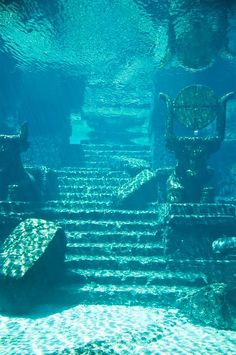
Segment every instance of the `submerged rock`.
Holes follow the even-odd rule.
[[[220,254],[232,254],[236,255],[236,237],[223,237],[216,240],[212,243],[212,247],[214,252]]]
[[[65,248],[66,244],[64,232],[52,222],[32,218],[21,222],[6,239],[2,245],[0,257],[0,277],[1,291],[0,310],[3,312],[17,313],[28,312],[32,304],[37,304],[44,295],[50,290],[52,285],[57,282],[62,275],[64,264]]]
[[[195,292],[191,295],[181,299],[179,302],[180,310],[187,315],[192,321],[205,326],[210,326],[215,327],[221,329],[227,329],[236,330],[235,313],[236,309],[230,300],[232,292],[229,288],[229,286],[223,283],[217,283],[208,285]]]

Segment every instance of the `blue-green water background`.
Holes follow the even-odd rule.
[[[112,119],[114,128],[119,120],[127,127],[141,132],[144,128],[143,143],[150,117],[161,136],[164,130],[164,112],[157,95],[161,90],[175,97],[184,86],[192,84],[209,85],[220,96],[231,91],[236,91],[236,58],[228,52],[236,51],[236,10],[235,1],[145,0],[18,0],[1,0],[0,5],[0,134],[14,134],[24,120],[29,122],[30,140],[37,142],[37,137],[57,137],[63,141],[72,140],[74,144],[91,139],[90,133],[95,129],[103,131],[102,119]],[[187,319],[178,317],[176,311],[117,306],[88,306],[81,305],[47,317],[41,317],[40,309],[34,318],[1,317],[0,354],[48,354],[69,347],[82,347],[91,341],[104,340],[115,344],[117,352],[123,354],[231,354],[235,354],[235,333],[217,330],[209,327],[203,328],[190,324]],[[219,38],[220,47],[208,65],[196,70],[181,63],[177,55],[180,50],[171,37],[174,23],[181,33],[189,30],[189,24],[199,20],[205,35],[193,33],[193,41],[202,43],[204,52],[209,38],[213,38],[209,45],[214,47]],[[226,138],[236,138],[235,104],[234,100],[227,111],[227,121]],[[182,3],[179,13],[171,18],[170,9]],[[106,143],[109,137],[102,135],[97,143]],[[80,121],[94,122],[92,128]],[[217,33],[216,39],[210,30]],[[225,13],[227,23],[223,22]],[[49,313],[55,313],[51,307]]]
[[[228,53],[236,49],[235,30],[235,1],[189,1],[121,0],[117,1],[103,0],[95,1],[79,0],[61,0],[53,1],[25,0],[23,1],[0,1],[0,133],[13,133],[22,121],[29,121],[31,136],[54,134],[66,139],[71,135],[67,120],[74,122],[81,119],[81,111],[85,118],[98,115],[111,115],[116,120],[127,116],[131,121],[148,119],[151,114],[160,116],[157,123],[162,127],[164,120],[162,116],[163,109],[156,98],[160,90],[174,96],[185,86],[191,84],[207,84],[219,95],[235,90],[236,82],[236,58]],[[182,50],[173,40],[173,25],[178,33],[191,32],[191,22],[199,27],[199,34],[195,31],[191,42],[206,44],[213,49],[217,43],[221,42],[212,61],[198,70],[193,70],[179,61],[178,54]],[[199,51],[192,53],[190,48],[189,57],[200,55]],[[172,14],[176,3],[179,7],[177,13]],[[208,49],[204,48],[203,53]]]

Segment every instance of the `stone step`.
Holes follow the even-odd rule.
[[[97,209],[96,210],[112,208],[113,203],[111,200],[110,202],[92,201],[65,199],[61,200],[58,200],[46,201],[44,206],[47,208],[56,208],[69,209],[88,210],[88,211]],[[65,194],[60,194],[63,196],[68,196]]]
[[[79,287],[75,284],[68,287],[68,285],[56,289],[54,301],[61,305],[70,304],[68,305],[85,304],[100,304],[123,305],[134,305],[156,307],[177,307],[177,303],[179,299],[194,292],[199,288],[195,287],[158,286],[150,285],[152,286],[139,287],[131,285],[102,285],[92,284]]]
[[[61,194],[71,193],[90,194],[100,194],[100,193],[104,194],[108,194],[112,195],[115,191],[119,189],[120,186],[118,185],[119,186],[112,185],[114,186],[102,186],[98,185],[93,186],[89,185],[80,185],[74,184],[68,185],[70,184],[66,184],[64,185],[60,185],[58,186],[59,190],[59,196],[61,196]]]
[[[141,223],[145,223],[149,221],[155,225],[158,219],[158,215],[155,211],[135,210],[120,210],[112,209],[96,210],[98,209],[91,210],[87,210],[83,209],[79,210],[76,208],[73,209],[69,208],[63,208],[59,206],[59,208],[42,208],[40,212],[43,215],[53,218],[60,218],[64,219],[66,218],[71,219],[75,219],[82,222],[91,221],[97,223],[97,222],[106,223],[112,223],[112,221],[116,225],[122,222],[135,223],[133,222]]]
[[[106,168],[102,169],[84,168],[77,168],[73,167],[67,168],[64,167],[63,169],[57,170],[58,177],[65,178],[75,178],[73,177],[80,178],[86,178],[84,179],[91,178],[124,178],[129,177],[129,175],[123,171],[118,170],[114,171],[111,170]]]
[[[131,232],[112,232],[107,230],[102,232],[98,231],[78,232],[74,232],[66,233],[68,243],[78,243],[76,242],[85,243],[99,243],[154,243],[158,241],[158,238],[155,233],[145,232],[129,231]]]
[[[74,209],[73,204],[77,207],[76,208],[80,210],[82,209],[86,210],[103,209],[113,208],[113,202],[111,201],[87,201],[83,198],[79,200],[77,194],[72,193],[66,194],[67,193],[63,193],[59,195],[62,197],[62,200],[56,201],[57,200],[49,201],[45,202],[45,207],[52,208],[58,207],[61,206],[67,208],[68,205],[71,205]],[[69,195],[69,198],[65,197]]]
[[[230,227],[236,227],[236,217],[233,215],[221,215],[215,214],[209,215],[211,214],[203,215],[196,215],[192,214],[194,215],[174,215],[170,216],[168,223],[169,224],[176,227],[181,226],[187,226],[191,227],[200,226],[206,226],[208,227],[213,226],[211,227],[216,226],[216,228],[225,227],[223,226]]]
[[[202,287],[207,284],[207,278],[205,274],[199,273],[195,274],[195,273],[174,272],[166,271],[162,272],[150,271],[143,271],[121,270],[108,270],[88,269],[84,270],[78,269],[70,269],[67,273],[68,278],[69,278],[68,282],[77,282],[81,284],[85,283],[88,285],[92,283],[96,283],[98,285],[118,285],[149,286],[153,285],[160,286],[195,286]]]
[[[116,256],[112,255],[108,256],[73,255],[72,255],[68,254],[66,257],[66,264],[69,269],[80,269],[117,270],[148,271],[162,272],[167,271],[173,272],[198,273],[205,273],[209,275],[209,282],[226,282],[226,278],[235,281],[236,274],[232,271],[236,269],[236,260],[181,260],[167,259],[161,256]]]
[[[59,193],[60,200],[67,200],[72,201],[70,200],[76,201],[92,202],[104,203],[105,202],[112,202],[112,198],[111,194],[107,193],[102,193],[94,192],[93,194],[85,192],[86,193],[76,192],[63,192]]]
[[[192,215],[195,216],[236,216],[236,211],[234,204],[218,204],[210,203],[212,204],[198,203],[183,203],[179,204],[174,203],[170,204],[166,203],[161,204],[154,202],[149,204],[149,206],[154,207],[162,210],[163,214],[170,216],[188,216],[190,219]]]
[[[84,221],[80,221],[73,219],[55,219],[54,222],[63,227],[65,231],[82,232],[89,232],[94,231],[99,232],[103,232],[105,231],[110,233],[123,232],[138,232],[140,233],[151,232],[155,233],[157,228],[156,223],[147,222],[139,221],[96,221],[92,220]],[[46,212],[42,217],[47,217]]]
[[[84,162],[85,167],[92,169],[91,168],[95,169],[106,168],[113,170],[120,170],[120,166],[118,164],[114,164],[113,160],[112,162],[112,157],[108,160],[90,160],[90,159]]]
[[[65,176],[61,177],[58,177],[58,182],[59,186],[70,186],[72,185],[77,187],[84,186],[90,186],[88,187],[99,186],[104,187],[117,185],[120,186],[128,182],[131,179],[128,177],[122,177],[122,174],[121,176],[115,177],[108,177],[110,176],[104,177],[90,177],[86,176],[82,177],[69,177]]]
[[[54,208],[58,209],[59,208],[65,209],[93,211],[94,210],[100,211],[101,210],[115,210],[113,200],[113,196],[110,196],[110,201],[93,201],[89,200],[87,201],[83,198],[82,194],[80,195],[79,195],[81,198],[78,197],[77,193],[60,193],[61,200],[54,200],[46,201],[44,205],[45,208],[54,209]],[[146,211],[152,212],[158,214],[158,210],[154,207],[150,206],[149,207]],[[97,197],[97,192],[96,195]],[[86,196],[88,195],[87,193]]]
[[[95,184],[77,183],[76,181],[73,183],[65,182],[64,184],[60,184],[58,185],[58,189],[60,193],[74,192],[79,193],[108,193],[112,195],[114,190],[116,191],[124,185],[128,180],[126,182],[122,181],[111,182],[107,181],[106,183],[100,184]]]
[[[66,254],[66,264],[67,268],[74,269],[93,269],[106,270],[130,270],[134,271],[136,270],[163,271],[167,266],[167,261],[162,257],[155,257],[121,256],[118,257],[113,255],[107,256],[102,256],[80,255],[74,255]]]
[[[137,161],[143,162],[144,166],[146,163],[146,165],[150,163],[151,159],[149,155],[141,154],[134,154],[126,155],[120,154],[116,153],[118,154],[104,155],[93,155],[87,154],[85,157],[84,165],[86,168],[87,164],[87,163],[91,163],[95,164],[97,162],[101,161],[106,162],[109,167],[111,163],[112,168],[113,168],[115,163],[113,162],[119,162],[120,160],[128,162]],[[121,164],[120,166],[119,164],[119,169],[115,164],[116,169],[122,170]]]
[[[128,243],[129,242],[123,243],[85,243],[73,242],[71,241],[67,243],[67,255],[83,255],[90,256],[88,255],[95,256],[118,256],[116,257],[128,255],[137,256],[152,256],[163,255],[163,244],[161,243]]]
[[[85,160],[90,160],[100,159],[102,158],[108,160],[106,159],[111,159],[114,157],[120,156],[124,156],[132,158],[136,158],[140,159],[149,160],[151,155],[150,151],[134,150],[124,150],[120,151],[114,150],[101,151],[89,150],[85,149],[87,150],[84,150],[84,156]]]
[[[115,169],[112,165],[112,161],[110,160],[98,160],[92,161],[88,160],[86,161],[85,161],[84,165],[86,166],[84,167],[90,168],[94,168],[98,169],[103,168],[112,168],[114,171]],[[120,168],[119,169],[120,171]]]
[[[83,144],[81,145],[84,152],[85,151],[93,151],[97,152],[98,151],[102,152],[107,151],[118,151],[116,152],[125,151],[142,151],[140,152],[146,151],[150,151],[150,146],[144,145],[129,144],[125,145],[119,144]]]
[[[85,167],[90,168],[97,168],[95,169],[104,168],[109,168],[112,170],[119,170],[119,171],[123,168],[125,172],[136,169],[137,171],[142,169],[149,168],[150,166],[150,162],[146,159],[142,159],[130,157],[118,156],[114,156],[109,159],[105,160],[99,159],[94,160],[90,159],[85,161]]]

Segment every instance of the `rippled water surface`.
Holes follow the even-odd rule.
[[[234,47],[235,21],[234,1],[194,2],[187,0],[176,1],[154,0],[102,0],[96,1],[78,0],[61,0],[55,1],[24,0],[20,1],[3,1],[0,6],[0,27],[1,33],[0,50],[10,53],[17,61],[17,65],[24,70],[31,71],[45,70],[47,68],[59,69],[70,74],[84,74],[91,88],[98,85],[100,89],[96,93],[98,101],[119,102],[125,91],[129,95],[128,102],[150,103],[150,99],[154,72],[158,69],[181,65],[188,69],[200,69],[211,64],[213,60],[223,52],[231,61],[228,46]],[[196,64],[193,58],[198,58]]]

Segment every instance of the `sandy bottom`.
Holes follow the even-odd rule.
[[[84,348],[91,349],[99,354],[99,349],[107,353],[140,355],[145,354],[171,355],[180,354],[190,355],[195,354],[213,354],[236,355],[236,332],[217,330],[210,327],[202,327],[191,324],[186,318],[179,316],[177,310],[171,310],[137,307],[89,305],[81,305],[44,317],[38,313],[34,318],[12,318],[0,316],[0,355],[47,354],[56,353],[66,348]]]

